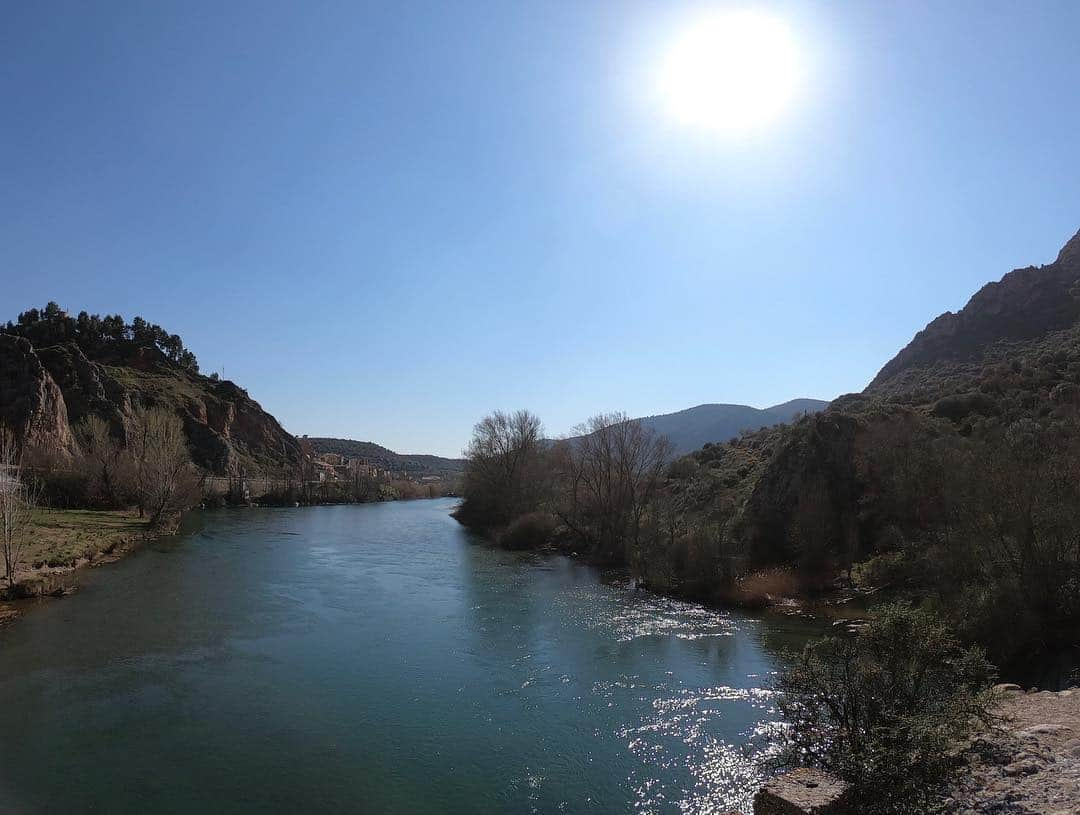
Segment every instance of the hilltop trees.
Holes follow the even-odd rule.
[[[82,310],[74,319],[55,302],[49,302],[44,309],[31,309],[18,315],[17,320],[0,327],[3,332],[23,337],[39,348],[74,341],[87,356],[93,357],[109,350],[125,351],[137,348],[157,348],[174,365],[198,373],[198,363],[194,354],[185,348],[179,335],[170,334],[161,327],[136,316],[129,325],[121,315],[92,315]]]

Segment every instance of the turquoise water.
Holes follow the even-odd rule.
[[[747,805],[755,787],[765,727],[773,716],[765,683],[781,661],[780,651],[806,636],[794,621],[761,620],[656,597],[567,559],[496,551],[467,534],[448,515],[450,500],[354,506],[205,512],[191,519],[189,534],[153,545],[120,563],[85,573],[77,595],[45,604],[0,633],[0,811],[24,813],[351,812],[355,813],[720,812]]]

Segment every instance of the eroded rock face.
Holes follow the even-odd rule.
[[[54,450],[63,454],[70,454],[74,448],[65,400],[62,391],[27,340],[12,336],[0,334],[0,421],[12,428],[23,442],[44,449]]]
[[[72,428],[91,414],[107,420],[116,436],[123,437],[134,410],[140,406],[169,408],[182,417],[195,463],[217,475],[243,470],[249,473],[278,472],[299,462],[301,455],[298,441],[242,389],[229,381],[216,381],[169,363],[157,349],[141,348],[129,358],[99,362],[88,358],[73,342],[37,350],[26,339],[0,333],[0,417],[27,443],[73,454],[76,445]]]
[[[1013,270],[999,281],[987,284],[975,294],[960,312],[945,312],[930,323],[880,371],[868,387],[868,391],[885,390],[891,379],[912,368],[927,368],[939,364],[968,360],[979,356],[987,346],[1003,341],[1029,341],[1072,326],[1080,319],[1080,231],[1063,248],[1054,263],[1044,266]]]
[[[41,348],[37,353],[43,364],[63,393],[68,410],[68,423],[73,427],[89,415],[96,415],[106,420],[116,435],[123,435],[124,417],[130,414],[131,405],[123,388],[99,365],[90,361],[75,344]]]

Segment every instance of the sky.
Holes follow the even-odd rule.
[[[682,121],[658,95],[657,78],[680,37],[731,4],[581,0],[538,2],[73,2],[5,3],[0,37],[0,321],[53,299],[69,310],[142,316],[180,334],[203,366],[239,383],[293,433],[373,440],[399,451],[459,455],[477,419],[493,409],[530,408],[556,436],[599,411],[648,416],[714,401],[766,406],[797,397],[829,398],[862,389],[885,362],[937,313],[961,308],[978,287],[1016,267],[1048,263],[1080,226],[1080,4],[1073,2],[766,2],[745,6],[783,26],[797,57],[794,89],[780,113],[755,127],[718,129]]]

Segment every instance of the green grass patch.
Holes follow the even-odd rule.
[[[24,565],[36,566],[72,566],[81,558],[92,559],[110,552],[120,543],[139,536],[148,529],[148,520],[138,518],[136,511],[61,510],[41,509],[35,513],[30,540],[24,554]]]

